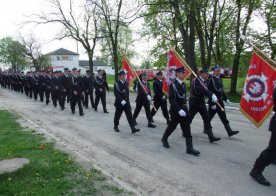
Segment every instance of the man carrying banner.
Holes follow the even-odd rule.
[[[144,107],[146,114],[146,115],[148,122],[148,127],[153,128],[154,128],[157,126],[152,123],[152,117],[150,111],[150,103],[152,99],[150,90],[150,86],[147,80],[148,78],[146,73],[144,72],[143,71],[140,75],[141,84],[140,81],[137,85],[137,90],[136,107],[133,115],[134,123],[136,126],[137,124],[136,119],[138,116],[142,108],[143,107]]]
[[[269,131],[271,131],[271,135],[268,147],[263,151],[257,159],[252,170],[251,169],[250,175],[259,183],[266,186],[270,186],[270,182],[266,180],[262,173],[264,171],[265,167],[269,165],[275,161],[276,159],[276,112],[273,117],[271,119],[269,127]],[[275,106],[276,100],[276,88],[274,88],[273,95],[274,108],[273,109],[275,113],[276,111],[276,104]]]
[[[115,132],[119,132],[120,131],[118,127],[120,118],[124,111],[132,131],[132,133],[135,133],[141,130],[136,128],[135,128],[131,110],[131,106],[129,100],[129,84],[126,80],[126,73],[124,70],[120,70],[118,71],[119,81],[114,84],[114,89],[115,101],[114,105],[116,109],[114,119],[114,130]]]
[[[153,83],[153,87],[154,95],[153,100],[154,98],[154,104],[155,108],[152,108],[151,112],[152,118],[155,114],[161,105],[162,113],[167,122],[168,125],[169,123],[169,116],[167,106],[167,97],[164,93],[162,89],[163,87],[163,82],[162,77],[163,79],[163,75],[162,71],[158,71],[160,72],[156,73],[156,78]]]
[[[220,76],[220,67],[217,65],[212,68],[213,74],[209,79],[208,84],[208,90],[210,91],[217,96],[218,100],[218,101],[224,110],[224,105],[223,100],[229,103],[229,101],[226,96],[224,92],[223,85],[223,81],[221,77]],[[208,105],[209,103],[209,107],[208,114],[209,112],[210,121],[211,121],[217,112],[223,124],[229,137],[239,133],[239,131],[233,131],[231,128],[227,119],[225,109],[223,112],[221,109],[217,108],[215,103],[209,97]],[[204,129],[204,133],[206,133],[206,129]]]
[[[199,112],[203,120],[204,124],[204,129],[208,135],[210,143],[212,143],[221,139],[216,137],[213,134],[212,127],[210,122],[210,118],[208,114],[205,102],[205,100],[204,96],[209,97],[215,104],[218,100],[215,94],[208,90],[206,83],[207,80],[209,75],[208,70],[203,68],[199,73],[199,77],[193,79],[191,83],[189,106],[190,113],[189,118],[190,125],[191,124],[195,115]]]
[[[186,139],[187,153],[190,154],[194,155],[198,155],[201,153],[200,152],[194,149],[193,146],[190,126],[188,117],[189,113],[186,103],[186,87],[184,81],[183,83],[185,70],[184,67],[180,67],[175,70],[176,74],[176,78],[174,82],[170,84],[169,89],[169,96],[170,108],[171,120],[168,125],[168,126],[165,131],[161,140],[165,148],[169,148],[168,138],[173,132],[176,128],[178,124],[180,124],[183,134],[183,135]]]

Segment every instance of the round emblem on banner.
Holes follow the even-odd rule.
[[[267,84],[267,77],[263,74],[261,75],[253,75],[247,78],[247,82],[244,88],[244,94],[243,98],[245,98],[248,103],[249,100],[256,101],[265,100],[267,97],[267,89],[268,91]]]
[[[171,66],[167,68],[166,75],[166,79],[168,83],[169,84],[173,83],[175,81],[176,75],[175,71],[177,67],[175,66]]]

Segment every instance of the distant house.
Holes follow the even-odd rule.
[[[71,70],[75,67],[78,69],[81,69],[81,73],[84,74],[86,70],[89,70],[89,64],[88,60],[79,60],[79,54],[76,53],[65,49],[64,48],[60,48],[60,49],[54,51],[47,54],[48,58],[49,56],[49,61],[50,65],[53,70],[54,71],[58,70],[62,70],[67,67]],[[95,72],[96,73],[98,69],[104,69],[108,75],[109,74],[114,75],[114,72],[113,67],[109,66],[105,63],[101,61],[97,60],[93,60],[93,72]]]
[[[100,69],[105,70],[107,74],[114,75],[114,70],[112,66],[110,66],[103,62],[99,60],[93,60],[93,72],[95,73]],[[80,60],[79,62],[79,66],[85,68],[87,70],[89,70],[89,61],[87,60]]]
[[[47,54],[49,57],[50,66],[52,67],[53,71],[58,70],[62,70],[67,67],[68,68],[71,70],[72,69],[75,67],[78,69],[82,69],[80,66],[79,68],[79,54],[76,53],[65,49],[63,48],[61,48]],[[84,68],[81,72],[85,71]]]

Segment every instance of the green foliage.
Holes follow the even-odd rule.
[[[0,62],[4,63],[6,65],[11,66],[12,69],[17,70],[21,69],[27,64],[26,57],[24,52],[26,47],[19,42],[10,37],[6,37],[1,39],[0,40]]]
[[[45,142],[43,137],[33,131],[32,132],[24,130],[19,125],[13,115],[7,111],[0,110],[0,155],[1,159],[7,159],[17,157],[23,157],[29,159],[30,163],[19,170],[14,172],[0,175],[0,195],[129,195],[130,193],[123,190],[110,184],[105,176],[99,170],[93,169],[86,171],[79,165],[68,155],[54,148],[54,144]]]

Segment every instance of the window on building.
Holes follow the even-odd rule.
[[[61,56],[57,56],[57,61],[73,61],[73,56],[63,55]]]

